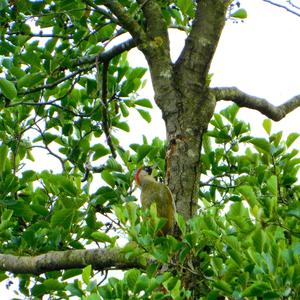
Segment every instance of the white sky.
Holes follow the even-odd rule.
[[[243,91],[256,96],[267,98],[271,103],[278,105],[295,95],[300,93],[300,18],[289,13],[282,9],[277,8],[258,0],[242,0],[241,3],[248,13],[248,17],[244,23],[234,24],[228,21],[223,33],[210,72],[214,73],[212,86],[236,86]],[[165,129],[160,112],[157,108],[151,112],[153,120],[151,124],[145,123],[137,113],[133,113],[130,123],[132,132],[123,135],[122,141],[127,145],[134,142],[142,142],[142,134],[146,135],[149,141],[156,137],[165,138]],[[292,132],[300,132],[300,108],[279,122],[273,124],[274,131],[283,130],[285,134]],[[253,130],[253,135],[264,135],[262,120],[266,118],[258,112],[243,108],[239,117],[250,123]],[[173,58],[178,55],[183,44],[184,34],[176,30],[176,34],[170,34]],[[146,65],[145,61],[137,49],[129,52],[129,60],[136,66]],[[15,296],[11,291],[6,293],[5,282],[0,285],[1,299],[10,299]],[[147,97],[153,100],[153,92],[150,84],[141,92],[141,97]],[[48,155],[46,160],[60,167],[59,163],[52,161]],[[225,104],[219,103],[218,108],[223,108]],[[41,165],[41,160],[36,162]],[[300,144],[298,141],[298,149]]]
[[[241,5],[248,11],[248,18],[242,23],[235,24],[229,21],[225,27],[212,64],[210,72],[214,74],[211,86],[235,86],[247,93],[265,98],[275,105],[279,105],[295,95],[300,94],[300,38],[300,18],[279,8],[258,0],[243,0]],[[138,136],[144,134],[150,139],[156,136],[165,137],[164,125],[158,108],[152,115],[154,121],[150,124],[135,118],[132,122],[130,137],[136,141]],[[242,109],[238,116],[251,124],[253,135],[264,135],[262,121],[266,118],[257,111]],[[300,122],[296,122],[300,114],[300,108],[279,122],[273,124],[274,132],[282,130],[287,134],[300,131]],[[185,34],[176,30],[176,34],[170,34],[172,54],[174,59],[179,54],[184,42]],[[138,50],[133,50],[128,54],[134,65],[147,64],[142,58],[138,61]],[[150,83],[143,92],[143,96],[150,97],[153,93]],[[217,110],[231,104],[230,102],[217,104]],[[131,140],[128,135],[127,140]]]

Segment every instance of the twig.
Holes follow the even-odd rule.
[[[273,5],[284,9],[291,13],[296,15],[296,16],[300,17],[300,13],[298,13],[295,11],[294,11],[291,9],[281,4],[268,0],[263,0],[263,1]]]
[[[109,61],[105,61],[103,64],[102,69],[102,105],[103,103],[102,112],[103,116],[102,127],[106,137],[107,141],[107,143],[111,151],[113,158],[116,158],[116,151],[113,144],[110,132],[110,124],[108,107],[107,98],[107,75],[108,71]]]

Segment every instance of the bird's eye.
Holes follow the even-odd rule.
[[[145,167],[144,168],[144,169],[150,176],[152,172],[152,168],[148,166],[147,166]]]

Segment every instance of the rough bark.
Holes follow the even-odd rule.
[[[33,274],[38,275],[46,272],[65,269],[80,268],[90,265],[96,270],[123,269],[127,269],[135,267],[144,268],[138,259],[132,260],[126,260],[120,249],[95,249],[91,250],[80,250],[54,251],[36,256],[17,256],[6,254],[0,254],[0,271],[8,271],[17,274]]]

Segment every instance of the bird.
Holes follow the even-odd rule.
[[[170,190],[167,185],[156,181],[154,177],[151,175],[151,171],[147,166],[146,168],[140,167],[135,174],[135,180],[137,185],[141,190],[141,202],[143,210],[149,209],[153,202],[156,204],[157,213],[158,217],[166,219],[166,223],[165,224],[158,234],[158,235],[162,236],[166,236],[167,234],[171,234],[175,221],[175,206],[173,196]]]

